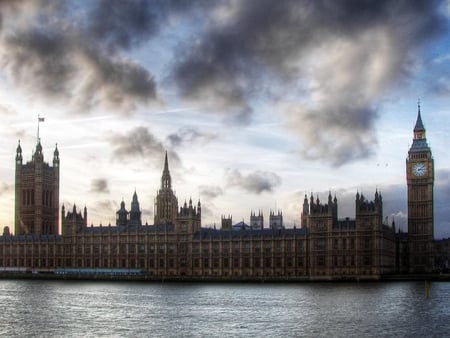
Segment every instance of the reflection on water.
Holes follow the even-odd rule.
[[[175,283],[163,284],[141,283],[74,282],[60,281],[14,280],[0,282],[0,302],[2,309],[0,328],[0,336],[182,336],[186,337],[225,336],[270,336],[377,337],[384,336],[411,337],[448,336],[450,331],[450,283],[431,283],[430,296],[426,299],[423,282],[373,283],[264,284],[201,284]]]

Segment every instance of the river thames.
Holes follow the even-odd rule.
[[[1,309],[0,336],[57,336],[178,337],[234,337],[238,336],[253,337],[416,337],[441,337],[450,335],[450,283],[440,282],[430,283],[430,295],[426,298],[424,282],[357,283],[254,284],[218,284],[107,282],[84,282],[25,280],[0,280],[0,301]]]

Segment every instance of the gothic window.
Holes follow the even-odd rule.
[[[292,242],[293,241],[289,240],[285,242],[286,246],[286,250],[287,252],[291,252],[292,250]]]
[[[244,241],[244,253],[248,254],[250,251],[250,244],[247,240],[245,243]]]
[[[180,254],[184,254],[182,255],[186,254],[186,243],[180,243],[179,246]]]

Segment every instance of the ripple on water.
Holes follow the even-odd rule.
[[[449,315],[450,295],[450,283],[431,283],[430,298],[425,299],[423,282],[385,283],[363,283],[271,284],[182,284],[33,281],[0,281],[0,303],[2,307],[2,320],[0,324],[0,336],[81,336],[92,337],[105,336],[132,337],[141,336],[164,337],[170,336],[199,337],[211,336],[224,337],[244,336],[249,337],[297,336],[332,337],[372,337],[447,336],[450,329]]]

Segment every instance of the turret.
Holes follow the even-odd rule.
[[[40,138],[39,138],[36,146],[34,156],[33,154],[33,159],[36,161],[43,161],[42,145],[41,144]]]
[[[130,225],[137,226],[138,226],[142,225],[141,218],[141,212],[139,203],[136,191],[135,191],[132,198],[131,207],[129,214]]]
[[[19,139],[18,144],[16,151],[16,163],[17,165],[21,165],[23,160],[22,153],[22,149],[20,144],[20,140]]]
[[[84,226],[87,227],[87,208],[85,205],[84,210]]]
[[[306,193],[304,198],[303,205],[303,206],[301,214],[301,226],[302,228],[306,228],[308,226],[307,223],[308,218],[309,214],[309,205],[307,196]]]
[[[57,147],[57,145],[56,143],[54,152],[53,163],[54,167],[59,167],[59,151]]]
[[[125,204],[123,200],[122,201],[120,204],[120,208],[116,213],[116,225],[119,226],[126,226],[128,222],[128,212],[125,208]]]

